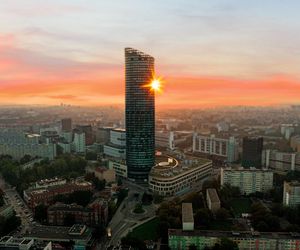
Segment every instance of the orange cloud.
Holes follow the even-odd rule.
[[[70,104],[89,105],[124,104],[125,84],[123,65],[79,62],[60,58],[55,58],[19,48],[15,45],[15,39],[13,35],[0,35],[0,104],[57,104],[61,102],[66,102]],[[190,76],[181,74],[176,76],[168,75],[164,77],[165,84],[163,93],[157,95],[157,107],[195,108],[200,107],[222,105],[268,105],[300,103],[300,80],[287,75],[277,75],[269,76],[263,79],[255,79],[249,80],[217,76]],[[169,66],[162,65],[162,69]]]

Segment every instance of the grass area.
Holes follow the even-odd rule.
[[[134,213],[139,214],[143,213],[146,211],[141,207],[136,207],[133,211]]]
[[[141,240],[156,240],[158,237],[157,230],[159,222],[159,218],[155,218],[137,227],[130,233],[128,234],[131,236],[137,238]]]
[[[248,198],[235,198],[237,199],[233,199],[230,203],[230,205],[233,210],[235,216],[239,216],[243,213],[249,213],[250,211],[251,205],[252,203],[250,199]]]
[[[133,211],[134,213],[139,214],[146,212],[145,211],[142,206],[142,204],[136,204],[135,209]]]

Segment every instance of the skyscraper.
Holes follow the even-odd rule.
[[[242,166],[247,168],[252,167],[260,168],[262,164],[262,158],[263,142],[263,138],[261,137],[253,137],[255,138],[244,137],[243,139],[243,143],[242,162]]]
[[[61,120],[61,125],[63,133],[64,132],[71,132],[72,130],[72,119],[70,118],[65,118]]]
[[[125,48],[125,67],[126,89],[126,162],[128,170],[128,178],[134,181],[141,183],[146,182],[148,178],[148,175],[155,162],[155,93],[150,89],[149,85],[153,79],[154,73],[154,58],[140,51],[130,48]]]

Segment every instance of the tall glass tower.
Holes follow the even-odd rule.
[[[126,89],[126,161],[129,179],[139,183],[147,182],[149,173],[155,162],[155,93],[150,89],[149,85],[153,78],[154,74],[154,58],[140,51],[130,48],[125,48],[125,67]]]

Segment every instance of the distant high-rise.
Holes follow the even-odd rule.
[[[252,167],[260,168],[262,165],[262,160],[263,142],[263,138],[261,137],[256,137],[252,138],[246,137],[244,138],[243,139],[243,143],[242,162],[242,166],[247,168]]]
[[[76,128],[78,130],[84,133],[85,133],[85,139],[86,145],[92,145],[94,142],[94,138],[93,129],[91,125],[77,125]]]
[[[128,178],[137,182],[146,182],[148,178],[148,175],[155,162],[155,93],[147,86],[152,81],[154,74],[154,58],[140,51],[130,48],[125,48],[125,63],[126,85],[126,162],[128,170]]]
[[[71,132],[72,130],[72,122],[71,118],[65,118],[61,120],[61,127],[63,132]]]

